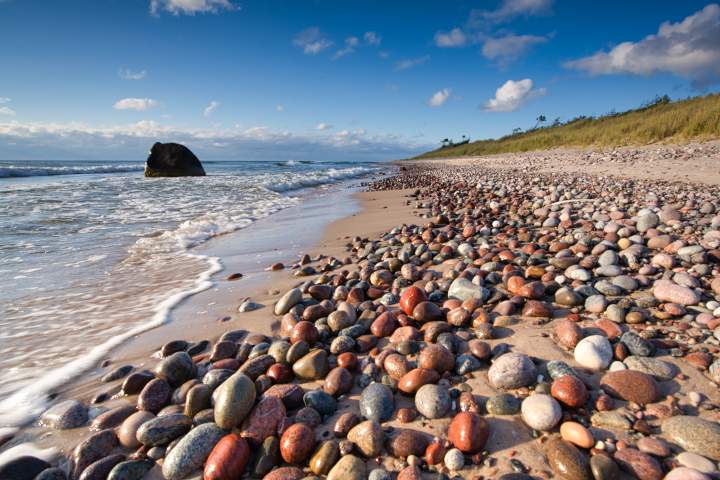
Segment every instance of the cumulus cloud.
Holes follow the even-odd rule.
[[[439,31],[435,33],[434,40],[436,46],[443,48],[459,47],[464,46],[469,43],[469,36],[461,28],[454,28],[448,32]]]
[[[363,37],[366,44],[373,46],[380,46],[382,39],[382,37],[377,34],[377,33],[373,31],[369,31],[364,33]]]
[[[0,115],[9,116],[15,116],[16,114],[15,110],[7,106],[0,106]]]
[[[446,103],[449,98],[451,93],[451,89],[447,88],[443,88],[432,95],[432,96],[428,101],[428,105],[432,107],[439,107]]]
[[[516,81],[509,80],[496,90],[495,97],[487,101],[483,108],[488,111],[505,112],[516,110],[531,99],[545,95],[547,91],[543,88],[533,89],[533,81],[530,79],[524,79]]]
[[[481,51],[483,56],[502,65],[506,65],[511,62],[521,57],[535,45],[547,42],[548,38],[543,36],[529,35],[508,35],[503,37],[493,38],[488,38],[484,43]]]
[[[362,129],[352,131],[346,130],[334,133],[320,132],[309,135],[299,135],[286,131],[275,131],[265,126],[242,128],[238,126],[227,129],[204,129],[182,128],[151,121],[143,121],[132,124],[100,127],[91,126],[81,123],[40,123],[0,122],[0,158],[17,158],[18,151],[27,158],[70,158],[119,159],[140,158],[146,155],[148,147],[157,141],[171,141],[185,144],[203,158],[222,159],[276,159],[280,156],[314,160],[343,158],[364,159],[383,159],[404,158],[428,149],[431,145],[391,134],[369,134]]]
[[[294,45],[302,49],[306,55],[316,55],[333,45],[333,42],[329,39],[325,37],[317,27],[309,27],[296,35],[293,41]]]
[[[471,14],[471,23],[475,24],[484,23],[484,21],[495,23],[503,23],[520,16],[532,16],[546,14],[551,12],[553,0],[503,0],[496,10],[486,11],[488,10],[474,10]]]
[[[120,69],[119,74],[120,78],[127,80],[140,80],[144,79],[147,75],[147,71],[145,70],[138,71],[136,72],[126,68]]]
[[[145,111],[158,106],[158,102],[156,100],[149,98],[124,98],[116,102],[113,107],[118,110],[128,110]]]
[[[326,123],[322,123],[322,122],[318,124],[317,123],[316,129],[321,131],[331,129],[332,127],[332,125]]]
[[[359,45],[359,40],[356,36],[352,36],[345,39],[345,47],[341,49],[336,52],[333,58],[337,59],[354,52],[356,47]]]
[[[222,11],[228,11],[239,10],[240,7],[227,0],[151,0],[150,5],[150,12],[155,15],[162,11],[166,11],[174,15],[194,15],[197,13],[218,13]]]
[[[203,114],[205,117],[209,117],[220,106],[220,102],[214,100],[209,103],[209,104],[204,110]]]
[[[426,55],[421,57],[410,59],[404,59],[397,62],[395,66],[395,70],[398,71],[406,70],[414,67],[419,66],[425,63],[430,59],[430,55]]]
[[[591,56],[565,63],[566,68],[581,70],[593,75],[630,74],[641,75],[649,75],[662,72],[668,72],[689,79],[698,87],[720,81],[720,4],[710,4],[701,10],[676,23],[665,22],[661,24],[656,34],[650,35],[637,42],[623,42],[607,52],[601,51]]]

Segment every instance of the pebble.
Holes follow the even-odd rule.
[[[560,427],[560,434],[562,439],[575,445],[581,448],[588,449],[592,448],[595,443],[594,437],[589,430],[579,423],[575,422],[563,422]]]
[[[180,439],[178,443],[170,450],[165,459],[162,466],[162,473],[167,480],[181,480],[203,465],[216,445],[226,433],[221,428],[213,423],[205,423],[194,428],[186,435]]]
[[[419,388],[415,395],[415,405],[418,412],[428,419],[435,419],[444,417],[450,409],[452,401],[446,388],[432,384],[428,384]]]
[[[562,409],[556,400],[549,395],[541,394],[536,394],[528,397],[522,402],[521,411],[523,421],[531,428],[535,430],[545,431],[550,430],[556,426],[562,417]]]
[[[489,414],[496,415],[514,415],[520,411],[521,402],[518,398],[510,394],[505,393],[505,394],[496,395],[489,398],[486,403],[486,409]]]
[[[356,445],[361,453],[366,457],[371,458],[379,455],[383,448],[384,434],[382,429],[377,421],[367,420],[362,422],[350,429],[347,435],[347,439]]]
[[[662,424],[662,433],[667,436],[670,440],[677,444],[687,451],[698,454],[716,461],[720,461],[720,424],[699,417],[679,415],[665,420]]]
[[[445,466],[451,471],[456,472],[460,470],[464,467],[465,463],[464,455],[458,448],[453,448],[448,450],[443,459]]]
[[[499,389],[514,389],[534,384],[537,374],[534,364],[526,355],[518,353],[508,353],[501,356],[494,361],[488,371],[488,379],[492,387]]]
[[[612,347],[606,337],[598,335],[593,335],[585,338],[578,343],[574,351],[574,357],[576,362],[582,366],[591,370],[603,370],[607,368],[612,360],[613,356],[613,352]]]
[[[552,470],[556,477],[563,480],[591,480],[591,472],[589,462],[585,454],[578,450],[573,444],[558,438],[554,438],[546,442],[543,449]]]
[[[600,383],[601,388],[609,394],[617,398],[643,405],[657,401],[660,396],[659,388],[653,377],[640,371],[630,370],[620,370],[612,372],[608,372],[601,378]]]
[[[219,427],[224,429],[229,430],[240,424],[249,413],[253,406],[256,396],[255,385],[251,379],[243,373],[237,372],[220,385],[216,393],[216,398],[214,408],[214,415],[215,421]]]
[[[639,480],[662,480],[664,475],[661,465],[656,459],[651,456],[633,448],[625,448],[614,453],[614,458],[623,470],[633,475]]]
[[[203,476],[203,480],[234,480],[240,477],[243,473],[248,463],[250,456],[250,449],[245,439],[234,433],[231,433],[224,436],[219,440],[210,453],[205,464]]]
[[[57,430],[61,430],[77,428],[87,423],[88,419],[88,409],[86,405],[77,400],[66,400],[52,407],[43,413],[40,420],[41,426]]]
[[[470,412],[459,412],[452,420],[448,428],[447,438],[454,447],[465,453],[476,453],[480,451],[484,448],[490,434],[490,425],[485,419],[476,413]]]
[[[393,394],[388,386],[378,383],[371,383],[362,391],[359,402],[360,414],[368,420],[373,420],[377,422],[383,422],[391,418],[395,410],[395,406]]]
[[[362,460],[355,456],[351,455],[345,455],[336,463],[328,473],[327,480],[365,480],[367,475],[366,465]]]

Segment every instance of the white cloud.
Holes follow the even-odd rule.
[[[279,103],[276,107],[276,111],[279,112],[283,112],[284,110],[284,106],[280,104]]]
[[[112,108],[119,110],[130,110],[145,111],[158,106],[158,102],[156,100],[148,98],[126,98],[117,101]]]
[[[426,63],[430,58],[429,54],[424,56],[412,59],[404,59],[397,62],[395,66],[395,70],[400,71],[412,68]]]
[[[126,68],[120,69],[119,74],[120,78],[127,80],[140,80],[144,79],[147,75],[147,71],[145,70],[138,71],[136,72]]]
[[[495,98],[488,100],[484,106],[485,110],[499,112],[506,112],[515,110],[531,99],[547,94],[545,88],[533,89],[533,81],[530,79],[523,79],[517,81],[509,80],[496,90]]]
[[[469,41],[468,35],[459,28],[454,28],[449,32],[444,32],[440,31],[436,32],[434,37],[435,45],[442,48],[457,47],[465,46]]]
[[[321,131],[331,129],[332,127],[332,125],[326,123],[322,123],[322,122],[318,124],[317,123],[316,129]]]
[[[175,15],[185,14],[188,15],[194,15],[197,13],[218,13],[222,11],[229,11],[238,10],[241,8],[228,0],[151,0],[150,5],[150,10],[153,15],[158,14],[162,9]]]
[[[382,37],[377,34],[377,33],[373,31],[369,31],[364,33],[363,37],[364,39],[366,44],[373,46],[378,46],[380,45],[382,41]]]
[[[435,93],[428,101],[428,105],[432,107],[439,107],[446,103],[450,96],[451,92],[450,88],[443,88]]]
[[[9,107],[5,106],[1,106],[0,109],[0,115],[11,116],[15,116],[16,114],[15,110]]]
[[[591,56],[568,62],[564,65],[569,68],[585,71],[592,75],[626,74],[649,75],[661,72],[668,72],[689,79],[698,86],[714,83],[720,80],[720,4],[710,4],[701,10],[677,23],[666,22],[661,24],[656,34],[650,35],[637,42],[623,42],[607,52],[601,51]]]
[[[11,102],[11,98],[5,97],[0,97],[0,104],[8,103]]]
[[[553,0],[503,0],[496,10],[488,11],[482,11],[476,10],[471,13],[471,22],[476,24],[484,20],[495,23],[499,23],[508,21],[519,16],[530,16],[550,13]]]
[[[324,36],[317,27],[310,27],[297,34],[293,42],[295,46],[302,48],[304,53],[308,55],[316,55],[333,45],[333,42]]]
[[[548,38],[543,36],[529,35],[508,35],[506,36],[486,39],[483,45],[482,50],[483,56],[491,60],[496,61],[502,65],[506,65],[522,56],[534,45],[547,42]]]
[[[308,135],[299,135],[286,131],[276,131],[264,126],[202,129],[182,128],[151,121],[143,121],[131,124],[101,127],[88,126],[82,123],[40,123],[0,122],[0,158],[17,158],[17,151],[29,158],[91,158],[114,159],[143,158],[149,146],[158,141],[172,141],[185,144],[201,158],[268,159],[276,159],[279,155],[305,159],[332,159],[341,154],[348,158],[367,159],[390,159],[407,157],[428,149],[431,145],[390,134],[369,134],[361,129],[354,131],[344,130],[336,133],[319,132]]]
[[[209,103],[209,104],[204,110],[203,114],[205,117],[209,117],[220,106],[220,102],[214,100]]]
[[[337,59],[354,52],[356,47],[359,45],[359,40],[356,36],[352,36],[345,39],[345,48],[341,49],[336,52],[333,58]]]

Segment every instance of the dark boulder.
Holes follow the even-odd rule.
[[[206,174],[198,158],[185,146],[175,143],[159,143],[153,145],[147,160],[145,168],[145,177],[167,177],[190,176],[205,176]]]

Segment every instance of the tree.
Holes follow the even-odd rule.
[[[553,122],[552,125],[554,127],[560,126],[561,125],[561,121],[560,117],[556,117]]]
[[[441,141],[442,147],[445,147],[449,145],[450,141],[448,138],[446,138]]]
[[[542,114],[538,116],[536,120],[537,121],[534,128],[538,128],[539,125],[546,122],[546,117]]]
[[[517,127],[512,130],[513,135],[518,134],[522,132],[522,128],[518,127]]]

